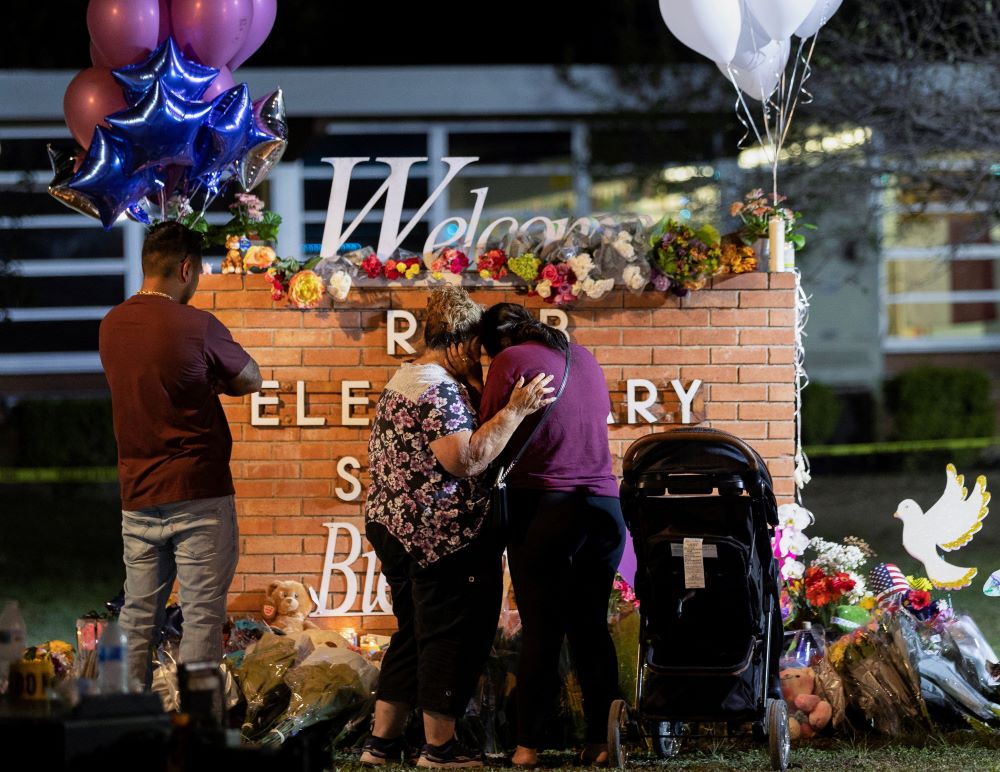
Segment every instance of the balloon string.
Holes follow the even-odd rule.
[[[740,141],[739,147],[742,147],[742,143],[746,138],[751,128],[762,148],[764,143],[749,106],[745,99],[743,92],[736,83],[733,69],[730,64],[727,64],[727,71],[730,77],[730,81],[734,86],[737,96],[735,108],[737,118],[747,131],[747,132]],[[743,118],[740,112],[741,107],[749,122]]]
[[[793,97],[792,98],[787,121],[781,139],[782,146],[796,108],[799,102],[799,94],[806,93],[811,101],[813,96],[808,92],[803,91],[802,86],[811,71],[810,64],[818,35],[818,32],[812,36],[809,49],[804,61],[803,74]],[[801,50],[805,41],[800,41],[799,55],[801,55]],[[791,82],[788,89],[791,91]]]

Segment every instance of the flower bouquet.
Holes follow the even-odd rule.
[[[508,274],[508,270],[506,266],[507,260],[507,256],[504,250],[500,248],[493,248],[481,253],[477,258],[476,269],[480,277],[484,280],[493,281],[497,281],[503,278]]]
[[[862,714],[867,722],[880,733],[895,737],[927,731],[933,727],[921,693],[921,678],[911,659],[912,621],[904,615],[881,613],[866,625],[846,634],[830,645],[827,656],[830,664],[842,677],[848,705]]]
[[[276,212],[266,209],[263,200],[251,193],[238,193],[229,208],[232,218],[222,226],[207,228],[207,240],[209,244],[223,245],[227,237],[234,235],[251,241],[276,242],[282,218]]]
[[[833,542],[818,538],[809,539],[805,552],[812,551],[815,555],[808,565],[796,559],[786,560],[781,569],[786,582],[787,601],[790,607],[786,622],[818,622],[828,629],[832,625],[842,629],[852,629],[866,622],[870,611],[875,605],[875,598],[867,589],[865,580],[859,572],[874,553],[863,540],[848,536],[843,543]],[[790,535],[784,528],[778,548],[794,549],[801,544],[801,534]]]
[[[796,251],[805,245],[805,237],[798,229],[814,230],[815,226],[801,221],[801,213],[779,205],[786,200],[785,196],[773,193],[765,194],[762,189],[758,188],[748,192],[742,201],[735,201],[730,206],[730,216],[739,218],[741,222],[738,232],[739,238],[744,245],[750,246],[759,240],[768,238],[769,219],[775,216],[781,216],[785,224],[785,241],[793,246]]]
[[[287,710],[277,718],[260,740],[262,745],[277,745],[306,728],[321,721],[340,718],[342,726],[360,718],[369,719],[374,703],[373,691],[377,680],[377,670],[360,655],[346,648],[322,646],[316,648],[300,663],[288,669],[283,678],[290,694]]]
[[[248,649],[237,672],[239,684],[247,701],[247,711],[241,734],[248,741],[255,740],[287,709],[290,693],[284,681],[284,676],[295,661],[297,652],[295,638],[268,633],[262,636],[252,649]]]
[[[650,236],[653,267],[671,282],[669,290],[679,296],[686,295],[688,291],[702,288],[709,278],[723,272],[721,238],[716,228],[706,224],[696,230],[669,218],[658,225]]]
[[[442,280],[449,274],[453,276],[460,276],[470,265],[469,257],[463,252],[453,247],[446,247],[437,254],[430,263],[429,268],[432,278],[436,280]]]
[[[650,281],[652,271],[648,261],[649,248],[646,227],[642,220],[637,218],[611,222],[605,222],[594,236],[593,253],[596,274],[606,277],[620,277],[621,283],[633,292],[641,292]]]
[[[318,257],[303,263],[292,257],[275,259],[264,275],[272,287],[271,296],[274,301],[280,300],[287,294],[289,300],[296,308],[307,309],[316,307],[322,299],[325,289],[323,279],[311,269],[320,261]]]

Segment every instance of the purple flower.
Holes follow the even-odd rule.
[[[668,291],[671,288],[672,282],[669,277],[658,271],[654,271],[651,278],[653,286],[657,291],[664,292]]]

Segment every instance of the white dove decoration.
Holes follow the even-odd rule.
[[[982,526],[982,522],[989,512],[988,505],[991,497],[986,488],[986,478],[979,475],[971,497],[964,485],[964,477],[958,474],[954,465],[948,464],[946,468],[947,478],[945,489],[939,500],[925,513],[915,501],[908,499],[900,502],[894,516],[903,522],[902,542],[905,549],[912,557],[922,562],[928,578],[936,588],[955,590],[969,586],[979,569],[955,566],[945,561],[937,552],[937,546],[946,551],[957,550],[969,543]]]

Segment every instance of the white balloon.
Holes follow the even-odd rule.
[[[764,101],[773,93],[780,80],[790,53],[790,42],[786,40],[769,41],[758,53],[754,65],[750,67],[727,66],[721,63],[717,64],[720,70],[739,88],[749,96],[759,101]]]
[[[815,5],[810,13],[803,22],[799,25],[794,34],[801,38],[807,38],[812,36],[824,25],[828,22],[841,5],[843,0],[816,0]]]
[[[746,7],[760,23],[770,36],[776,40],[788,39],[803,22],[813,9],[817,0],[745,0]],[[719,58],[717,61],[728,61]]]
[[[749,68],[757,66],[761,60],[760,52],[772,39],[754,17],[749,13],[744,13],[742,17],[741,31],[735,55],[730,61],[733,66],[741,68]]]
[[[730,61],[735,53],[741,26],[741,0],[658,0],[661,14],[669,30],[686,46],[714,61]]]

